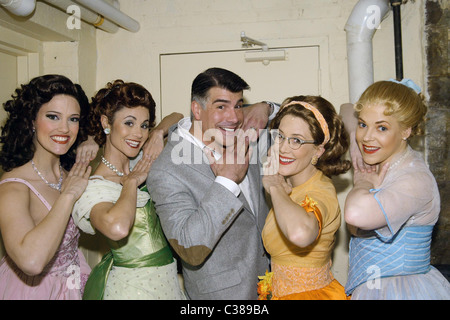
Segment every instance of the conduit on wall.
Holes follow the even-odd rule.
[[[135,32],[139,31],[141,25],[137,21],[128,16],[118,9],[111,5],[101,0],[76,0],[74,1],[93,11],[98,13],[103,16],[103,17],[128,30],[128,31]]]
[[[117,24],[111,22],[99,14],[88,9],[82,6],[79,6],[80,10],[80,18],[84,21],[91,24],[104,31],[111,33],[117,32],[119,28]],[[41,0],[44,2],[48,3],[70,14],[71,13],[67,11],[70,6],[74,5],[73,1],[69,0]]]
[[[347,48],[349,87],[350,102],[355,103],[358,99],[364,90],[374,82],[373,73],[373,53],[372,38],[380,23],[386,16],[389,10],[389,0],[360,0],[355,6],[352,11],[345,26],[347,38]]]
[[[6,9],[12,13],[18,16],[27,16],[31,14],[34,10],[36,5],[36,0],[0,0],[0,4]]]
[[[400,7],[403,1],[399,0],[390,0],[393,12],[394,33],[395,49],[396,73],[396,80],[401,81],[403,78],[403,70],[402,47],[401,24],[401,18]]]
[[[73,1],[69,0],[42,0],[66,12],[67,9],[70,5],[79,4],[81,15],[81,19],[107,32],[116,32],[119,26],[131,32],[137,32],[140,28],[140,24],[114,6],[101,0],[77,0]],[[6,9],[12,13],[19,16],[28,16],[35,10],[36,4],[36,0],[0,0],[0,4]]]

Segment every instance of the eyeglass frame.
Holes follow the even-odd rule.
[[[316,144],[316,141],[312,140],[304,140],[297,137],[285,137],[284,135],[280,133],[278,129],[271,129],[270,132],[271,140],[272,138],[275,142],[278,139],[283,140],[279,142],[280,144],[287,140],[288,142],[289,147],[293,150],[298,150],[302,145],[307,144]],[[293,147],[291,143],[292,139],[298,140],[300,143],[298,147],[296,148]],[[276,134],[276,137],[274,137],[274,134]]]

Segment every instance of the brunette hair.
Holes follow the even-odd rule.
[[[324,140],[325,136],[320,124],[313,112],[309,110],[300,104],[293,104],[285,107],[283,106],[294,101],[305,102],[313,106],[320,112],[327,123],[330,135],[330,140],[324,146],[325,150],[315,166],[324,173],[328,177],[344,173],[351,168],[351,161],[342,159],[349,147],[349,136],[345,129],[344,124],[331,103],[325,99],[319,96],[295,96],[286,99],[282,104],[280,111],[272,121],[270,125],[271,129],[278,129],[281,121],[285,115],[291,115],[303,119],[308,125],[314,141],[317,146],[321,145]]]
[[[60,157],[61,164],[65,170],[70,170],[76,159],[76,150],[79,144],[87,139],[87,120],[89,113],[89,104],[88,99],[80,85],[74,83],[66,77],[61,75],[45,75],[34,78],[28,83],[16,89],[11,99],[3,104],[5,110],[8,114],[5,124],[1,129],[0,143],[3,144],[0,153],[0,164],[4,171],[10,171],[15,168],[23,165],[28,162],[33,158],[35,151],[35,146],[33,142],[33,123],[36,119],[37,114],[43,104],[48,103],[55,95],[70,95],[78,101],[80,108],[80,114],[79,131],[75,142],[66,154]]]
[[[204,108],[205,108],[207,97],[208,99],[208,91],[213,87],[219,87],[227,90],[234,93],[240,92],[244,90],[248,90],[250,88],[248,84],[241,77],[234,73],[228,70],[220,68],[210,68],[199,74],[194,80],[192,84],[191,91],[191,101],[197,101]]]
[[[418,94],[412,89],[402,84],[390,81],[379,81],[374,83],[365,90],[355,105],[355,111],[360,112],[364,106],[377,105],[382,105],[386,107],[384,113],[385,115],[395,117],[403,128],[411,128],[411,132],[410,137],[417,135],[424,135],[424,130],[425,116],[427,112],[427,108],[423,101],[422,95]]]
[[[110,124],[114,122],[116,112],[117,112],[124,108],[144,107],[148,109],[150,114],[149,123],[150,123],[149,130],[155,125],[155,111],[156,105],[149,91],[139,84],[131,82],[125,82],[119,79],[113,82],[109,82],[105,88],[99,90],[96,95],[92,98],[92,110],[90,120],[90,132],[96,142],[101,146],[106,142],[106,136],[103,130],[101,122],[101,116],[106,115]]]

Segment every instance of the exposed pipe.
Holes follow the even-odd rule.
[[[108,32],[113,33],[117,32],[119,28],[116,24],[113,23],[108,20],[104,19],[104,17],[99,14],[92,11],[82,6],[78,6],[80,9],[80,18],[84,21],[93,25],[98,28]],[[58,8],[67,13],[67,9],[72,5],[74,5],[73,1],[69,0],[42,0],[42,1],[50,4]]]
[[[374,82],[373,73],[373,54],[372,39],[374,34],[381,22],[386,16],[389,10],[389,0],[360,0],[353,9],[346,23],[345,28],[347,40],[348,74],[350,103],[355,103],[359,98],[363,91]]]
[[[19,16],[27,16],[31,14],[34,10],[36,5],[36,0],[0,0],[0,4],[6,9],[12,13]]]
[[[76,2],[95,12],[97,12],[107,19],[128,30],[132,32],[137,32],[140,28],[139,22],[138,22],[122,12],[113,6],[101,0],[73,0]]]
[[[400,0],[389,0],[392,7],[393,13],[394,33],[395,51],[396,73],[396,80],[401,81],[403,78],[403,72],[402,49],[402,40],[401,23],[401,19],[400,6],[403,2]]]

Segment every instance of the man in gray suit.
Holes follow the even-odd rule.
[[[170,130],[167,145],[152,166],[147,180],[147,184],[164,232],[169,242],[181,259],[185,286],[189,299],[256,299],[258,276],[263,275],[269,267],[269,260],[265,253],[261,237],[261,232],[269,209],[266,203],[261,180],[259,159],[249,162],[248,142],[239,135],[238,139],[246,143],[235,143],[236,132],[245,130],[244,112],[250,111],[253,115],[247,115],[254,121],[259,116],[259,123],[266,125],[271,108],[267,102],[243,108],[243,90],[249,88],[246,82],[237,75],[227,70],[216,68],[211,68],[198,75],[192,84],[191,119],[185,118]]]

